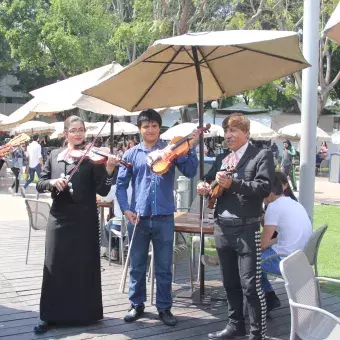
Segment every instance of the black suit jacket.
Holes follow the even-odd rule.
[[[224,190],[223,194],[217,200],[215,211],[216,216],[226,210],[239,217],[260,217],[262,214],[262,207],[263,199],[269,195],[271,190],[271,184],[274,178],[275,170],[273,156],[272,152],[267,149],[259,149],[249,144],[244,154],[237,164],[236,171],[233,177],[232,184],[228,190]],[[205,177],[208,182],[214,181],[217,172],[221,170],[222,162],[226,156],[224,153],[223,155],[218,155],[212,167]]]

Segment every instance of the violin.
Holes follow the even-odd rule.
[[[59,154],[60,158],[66,162],[72,164],[74,160],[78,160],[78,162],[74,168],[69,175],[61,174],[61,178],[65,178],[67,183],[70,194],[73,194],[73,190],[71,180],[73,176],[78,169],[80,165],[84,159],[88,159],[95,164],[102,164],[106,162],[108,158],[111,154],[108,148],[100,147],[102,148],[93,147],[93,143],[88,145],[83,144],[76,148],[71,150],[65,149],[62,154]],[[132,164],[122,160],[119,160],[119,164],[120,164],[128,168],[132,168]]]
[[[81,158],[90,160],[92,163],[97,164],[104,164],[107,160],[108,158],[111,154],[109,150],[109,148],[101,147],[100,148],[96,147],[86,146],[82,149],[73,149],[68,151],[65,155],[65,157],[72,158],[73,160],[77,160]],[[119,164],[120,164],[128,168],[132,168],[132,164],[127,162],[123,160],[119,160]]]
[[[214,209],[216,200],[219,197],[223,194],[224,188],[220,186],[216,180],[214,180],[211,184],[211,189],[209,194],[208,195],[208,203],[207,205],[209,209]],[[236,174],[236,168],[233,167],[235,166],[228,166],[227,169],[218,171],[221,172],[226,172],[228,178],[229,177],[230,178],[235,172]]]
[[[188,140],[190,139],[190,134],[183,137],[174,137],[164,149],[154,151],[149,153],[146,159],[147,164],[150,166],[152,172],[159,175],[166,173],[172,165],[173,161],[177,158],[187,154],[189,151],[189,144]],[[202,133],[209,130],[212,125],[208,124],[204,127],[196,130],[200,133]]]

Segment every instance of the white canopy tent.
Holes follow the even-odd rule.
[[[55,127],[47,123],[40,121],[29,121],[19,125],[19,126],[11,130],[11,134],[16,135],[23,133],[31,135],[36,134],[45,134],[52,133],[55,131]]]
[[[115,122],[114,125],[114,135],[122,135],[120,134],[129,135],[133,135],[138,133],[139,131],[138,127],[133,124],[125,122]],[[93,123],[93,129],[89,130],[87,130],[86,135],[86,137],[92,137],[97,135],[105,123],[106,122],[96,122],[98,123]],[[106,136],[110,136],[110,125],[106,124],[103,129],[101,133],[101,136],[105,137]]]
[[[302,132],[302,125],[301,123],[297,123],[295,124],[291,124],[279,129],[278,133],[283,137],[289,138],[293,140],[298,140],[301,138]],[[332,139],[331,138],[328,133],[318,127],[317,126],[317,131],[316,135],[318,140],[330,141]]]
[[[183,137],[190,134],[191,133],[195,130],[197,129],[197,124],[193,123],[182,123],[169,128],[167,131],[160,135],[160,138],[164,140],[170,140],[174,138],[175,137]],[[207,138],[217,136],[217,132],[216,130],[214,131],[210,130],[210,132],[204,132],[202,137]]]

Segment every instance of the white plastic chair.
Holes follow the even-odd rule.
[[[322,239],[328,227],[326,224],[325,224],[313,232],[305,247],[302,251],[306,254],[309,264],[314,267],[316,277],[318,274],[317,259],[319,247]],[[282,258],[287,257],[287,254],[276,254],[268,257],[262,261],[262,264],[273,258],[277,257],[281,257]],[[264,271],[266,273],[272,276],[281,277],[283,277],[280,275],[275,273]]]
[[[340,319],[334,315],[321,308],[319,302],[319,294],[318,285],[319,281],[324,281],[340,283],[340,280],[332,279],[321,277],[315,277],[312,267],[303,251],[299,250],[280,261],[280,269],[285,282],[285,286],[289,300],[291,315],[291,329],[290,340],[296,339],[296,335],[302,340],[336,340],[340,339]]]
[[[31,231],[32,229],[36,231],[39,230],[46,230],[47,223],[50,212],[50,204],[46,202],[39,200],[29,199],[25,199],[25,202],[29,220],[29,230],[27,250],[26,259],[26,265],[28,261],[29,250],[31,235]]]
[[[109,236],[109,264],[111,267],[111,259],[112,241],[112,237],[118,238],[119,240],[119,262],[124,266],[125,262],[124,253],[125,248],[124,239],[128,240],[127,239],[128,235],[127,234],[127,226],[126,221],[124,216],[122,217],[115,217],[110,220],[111,221],[115,224],[117,225],[121,225],[121,229],[122,230],[118,231],[114,229],[110,229]]]

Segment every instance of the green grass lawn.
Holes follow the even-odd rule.
[[[314,212],[314,229],[316,229],[324,224],[328,224],[328,228],[322,240],[318,254],[318,266],[319,276],[321,276],[340,279],[340,206],[316,205]],[[340,297],[340,284],[326,283],[322,283],[321,287],[324,292],[330,293]],[[207,244],[204,252],[209,255],[216,255],[216,250]]]
[[[328,224],[328,228],[322,240],[318,254],[318,266],[319,276],[321,276],[340,279],[340,207],[337,206],[316,205],[314,212],[314,230],[324,224]],[[339,296],[340,296],[340,284],[324,283],[321,286],[323,291]]]

